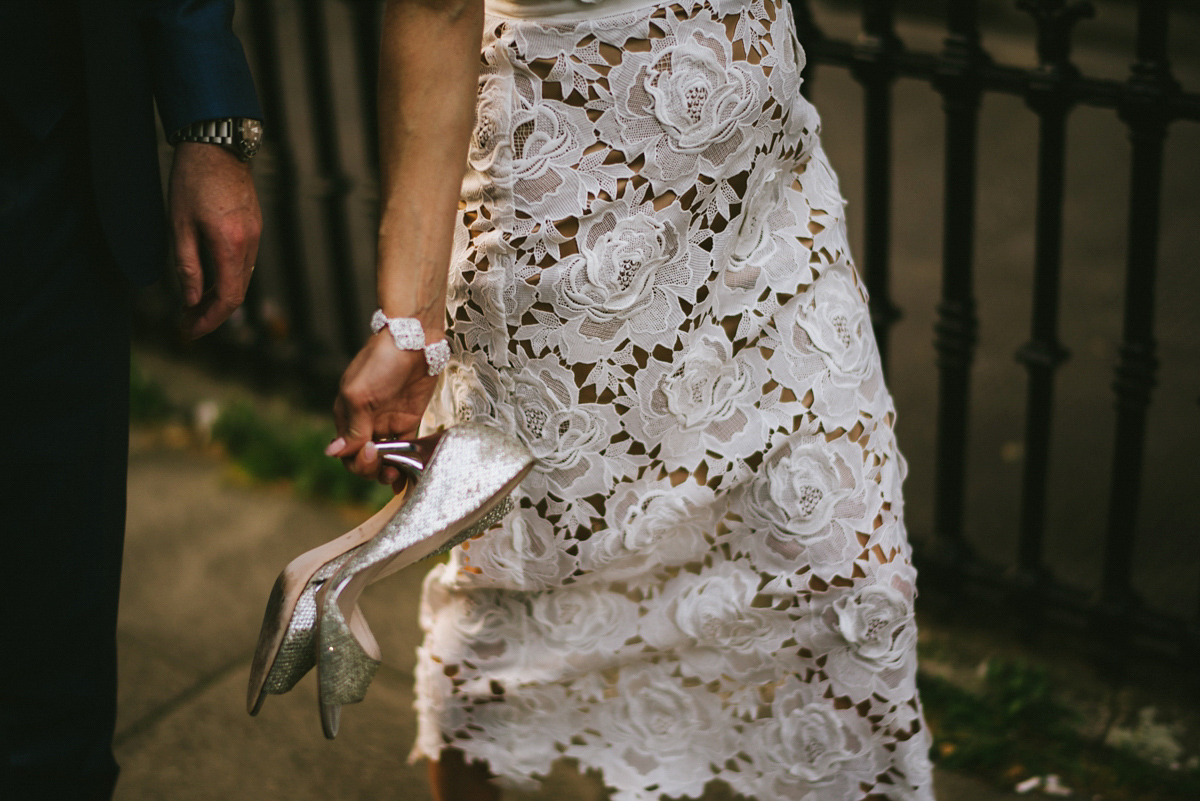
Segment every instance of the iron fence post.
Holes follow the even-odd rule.
[[[889,269],[890,247],[891,169],[891,113],[892,86],[896,77],[895,59],[902,46],[894,28],[894,0],[864,0],[860,40],[854,49],[853,75],[862,85],[865,98],[865,225],[864,279],[870,298],[871,318],[885,372],[887,367],[890,328],[899,318],[900,312],[891,299]]]
[[[301,230],[297,170],[287,111],[284,102],[283,80],[274,10],[271,0],[250,0],[246,5],[256,72],[265,120],[265,135],[275,168],[273,193],[269,199],[278,227],[277,235],[286,308],[287,335],[295,349],[295,363],[302,377],[311,377],[318,350],[313,337],[313,311],[300,234]]]
[[[1017,569],[1011,597],[1031,625],[1041,616],[1043,596],[1051,580],[1043,559],[1047,492],[1055,373],[1069,355],[1058,339],[1058,325],[1067,116],[1075,100],[1070,88],[1079,73],[1070,60],[1070,39],[1075,23],[1094,14],[1092,3],[1061,0],[1020,0],[1018,7],[1032,15],[1036,23],[1039,66],[1027,90],[1027,102],[1039,117],[1034,284],[1030,341],[1018,350],[1017,357],[1029,373],[1027,393]]]
[[[942,96],[946,122],[943,225],[942,292],[935,325],[935,344],[939,374],[935,462],[934,534],[945,582],[957,593],[972,552],[963,528],[971,368],[977,340],[977,322],[973,284],[978,120],[982,91],[979,69],[987,60],[980,46],[977,0],[966,0],[948,5],[948,34],[933,83]]]
[[[824,39],[824,35],[816,24],[807,0],[789,0],[796,26],[797,38],[805,54],[805,64],[802,72],[801,95],[807,99],[811,100],[817,66],[817,52],[820,44]]]
[[[327,265],[332,274],[339,345],[347,356],[355,354],[364,339],[366,320],[360,313],[353,267],[353,254],[346,202],[351,182],[343,167],[337,133],[337,116],[330,70],[330,56],[326,33],[325,0],[301,0],[300,8],[306,55],[307,76],[311,95],[311,120],[315,138],[317,162],[322,180],[319,192],[326,227],[327,245]]]
[[[1109,644],[1105,651],[1119,654],[1126,629],[1122,620],[1140,605],[1132,583],[1135,534],[1140,503],[1146,420],[1158,365],[1154,335],[1154,310],[1164,142],[1170,120],[1164,101],[1179,91],[1167,57],[1168,8],[1166,0],[1141,0],[1138,10],[1137,55],[1118,114],[1129,127],[1131,143],[1131,176],[1122,340],[1113,385],[1117,411],[1108,522],[1104,545],[1102,597],[1096,621]]]

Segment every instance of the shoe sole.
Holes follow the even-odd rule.
[[[474,513],[461,520],[462,525],[445,529],[403,549],[358,573],[346,582],[335,601],[346,615],[344,609],[345,601],[352,599],[351,609],[357,609],[357,600],[364,588],[375,581],[424,559],[444,552],[473,536],[470,532],[513,492],[535,465],[532,460],[523,468]],[[318,699],[323,730],[327,739],[335,739],[339,726],[341,704],[325,704],[320,697],[320,659],[318,659]],[[359,631],[352,612],[345,620],[368,657],[377,661],[381,660],[381,654],[364,621]],[[317,609],[323,610],[333,581],[329,581],[321,588],[317,597]],[[317,628],[323,615],[319,610]]]
[[[403,506],[407,493],[401,493],[366,521],[350,531],[293,559],[278,577],[270,593],[250,672],[247,697],[247,710],[252,717],[260,711],[266,696],[265,687],[283,643],[297,604],[307,585],[322,566],[370,540],[385,527]],[[362,619],[361,615],[356,608],[351,613],[351,617]]]

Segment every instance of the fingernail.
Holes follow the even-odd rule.
[[[363,448],[362,452],[366,461],[370,462],[375,460],[377,452],[376,446],[374,442],[368,442]]]
[[[331,442],[327,447],[324,452],[326,456],[334,456],[339,453],[345,446],[345,441],[343,437],[338,437]]]

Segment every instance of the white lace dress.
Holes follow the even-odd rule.
[[[928,738],[915,688],[914,574],[902,519],[903,460],[895,447],[893,404],[883,382],[862,284],[849,258],[839,188],[818,142],[819,116],[799,93],[802,61],[788,4],[770,0],[522,0],[489,0],[478,108],[450,284],[454,356],[433,409],[440,424],[482,418],[516,434],[539,458],[503,525],[459,548],[426,579],[421,618],[427,638],[418,653],[418,758],[452,745],[506,779],[528,783],[563,755],[600,771],[618,801],[699,794],[715,778],[758,801],[932,799]]]

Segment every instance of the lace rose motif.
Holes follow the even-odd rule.
[[[670,266],[680,254],[679,235],[672,224],[662,222],[648,215],[638,214],[627,218],[608,218],[613,229],[584,244],[583,257],[574,259],[566,271],[560,299],[564,308],[587,316],[596,324],[593,333],[604,335],[614,321],[629,320],[632,327],[643,330],[659,328],[671,312],[662,304],[663,296],[655,291],[659,271]],[[647,314],[659,317],[658,326],[653,319],[647,319]]]
[[[581,252],[546,270],[539,282],[553,288],[545,293],[563,320],[550,321],[538,318],[548,345],[561,347],[572,359],[586,360],[600,342],[607,348],[626,339],[648,351],[661,341],[665,334],[681,325],[685,317],[679,300],[694,300],[694,279],[706,260],[670,217],[655,215],[651,206],[641,203],[646,185],[626,198],[612,202],[597,201],[593,212],[581,221],[577,239]],[[521,328],[518,337],[532,333],[528,327]]]
[[[734,136],[739,126],[750,114],[756,96],[747,72],[727,68],[718,57],[718,53],[724,55],[722,47],[714,41],[707,42],[693,38],[665,50],[646,72],[645,88],[653,99],[652,109],[655,116],[667,132],[673,147],[681,153],[699,153]]]
[[[465,596],[455,599],[461,606],[462,610],[455,627],[457,633],[463,640],[478,644],[495,645],[502,649],[513,634],[519,629],[517,608],[509,599],[495,592],[487,592]]]
[[[913,572],[910,566],[899,568],[888,565],[871,569],[871,580],[876,582],[828,602],[814,600],[814,607],[799,628],[797,637],[817,652],[826,654],[825,670],[837,693],[859,702],[875,693],[885,696],[894,694],[897,687],[913,680],[915,676],[916,625],[911,603]]]
[[[729,729],[724,722],[719,697],[700,688],[684,688],[661,667],[650,665],[629,665],[621,669],[614,698],[598,709],[596,715],[602,730],[610,733],[604,742],[568,750],[569,755],[577,749],[581,755],[594,754],[594,749],[615,749],[619,760],[604,759],[606,778],[617,786],[647,787],[656,784],[668,786],[672,795],[699,795],[711,772],[709,765],[719,756],[727,753]]]
[[[675,619],[681,631],[698,643],[727,646],[739,653],[755,649],[764,628],[758,614],[745,606],[747,590],[753,590],[754,585],[736,581],[731,582],[719,581],[716,575],[682,591],[676,600]]]
[[[479,664],[486,664],[490,675],[519,675],[526,657],[522,649],[510,647],[519,641],[525,618],[524,606],[510,597],[491,589],[483,589],[464,594],[453,587],[460,552],[455,551],[449,565],[438,565],[427,575],[423,588],[421,625],[427,635],[426,646],[440,658],[455,662],[466,660]],[[474,680],[463,685],[468,691],[480,683]]]
[[[536,458],[535,467],[523,482],[523,490],[532,496],[539,497],[548,492],[556,498],[546,512],[561,516],[558,524],[566,529],[583,524],[597,513],[587,500],[588,496],[607,491],[621,477],[636,470],[636,465],[621,446],[611,442],[612,434],[621,429],[618,414],[611,404],[581,403],[573,375],[552,354],[525,364],[508,386],[506,396],[498,404],[511,403],[518,437],[524,441]]]
[[[842,764],[853,760],[856,754],[852,751],[843,725],[831,708],[827,705],[814,703],[789,713],[781,722],[779,731],[783,753],[793,765],[790,774],[806,782],[820,782],[832,776]]]
[[[531,603],[531,619],[538,627],[541,641],[549,651],[565,657],[568,662],[579,667],[600,668],[593,654],[607,654],[609,657],[621,647],[636,627],[636,606],[622,596],[603,588],[594,587],[566,588],[536,596]],[[599,663],[608,661],[600,658]]]
[[[702,338],[699,345],[684,358],[677,368],[666,376],[660,385],[668,410],[685,429],[701,428],[713,423],[727,420],[738,412],[737,404],[750,389],[748,372],[736,362],[723,360],[724,349],[711,339]]]
[[[454,352],[476,351],[485,358],[500,366],[507,366],[508,330],[506,326],[506,313],[511,304],[512,287],[507,279],[509,256],[494,252],[489,255],[489,269],[473,271],[468,281],[463,275],[456,276],[448,294],[448,311],[458,319],[451,332],[455,343]],[[456,255],[463,256],[463,250],[457,250]]]
[[[664,587],[661,613],[648,616],[642,624],[642,634],[646,641],[657,648],[678,649],[681,668],[685,674],[695,676],[707,682],[726,676],[757,685],[774,680],[777,667],[773,654],[791,634],[791,627],[781,613],[752,607],[759,582],[758,576],[744,565],[724,562],[702,577],[683,572]],[[757,705],[757,700],[750,705],[751,710]]]
[[[661,458],[668,467],[695,466],[709,449],[729,458],[748,455],[763,446],[767,421],[763,413],[760,390],[765,366],[756,349],[746,349],[733,358],[727,337],[714,326],[690,333],[686,350],[670,365],[651,360],[638,376],[638,419],[628,419],[629,429],[645,442],[661,442]]]
[[[515,399],[520,421],[531,439],[540,470],[566,471],[576,467],[589,453],[598,452],[607,441],[600,425],[586,410],[578,408],[554,408],[546,396],[524,381],[517,381]]]
[[[829,365],[833,380],[840,384],[857,386],[867,379],[877,360],[874,338],[870,333],[870,319],[866,303],[861,299],[851,269],[846,265],[840,265],[828,271],[810,286],[805,295],[797,322],[808,334],[811,341]]]
[[[853,269],[842,261],[828,269],[801,294],[776,315],[776,328],[790,341],[772,358],[772,370],[781,367],[780,378],[790,384],[811,388],[813,396],[812,410],[829,429],[853,427],[860,417],[879,420],[890,410],[890,400],[884,387],[877,349],[872,331],[867,304],[859,293]]]
[[[481,173],[503,164],[505,160],[511,158],[511,151],[507,150],[508,132],[510,128],[510,98],[512,93],[511,66],[504,70],[495,65],[490,65],[481,72],[476,111],[476,123],[473,130],[468,152],[468,162],[471,168]]]
[[[767,764],[773,763],[783,769],[770,771],[762,796],[799,799],[851,798],[861,780],[873,778],[873,759],[867,747],[860,716],[839,717],[830,704],[812,699],[813,689],[792,679],[786,687],[778,691],[772,707],[772,719],[762,728],[756,755]],[[857,721],[856,731],[847,724],[847,720]]]
[[[669,481],[659,481],[646,488],[638,484],[620,484],[606,506],[607,529],[591,537],[581,545],[581,564],[586,571],[601,570],[606,579],[634,582],[651,581],[657,566],[676,566],[702,557],[710,545],[706,536],[712,532],[714,493],[707,487],[694,484],[673,488]]]
[[[471,541],[469,549],[462,554],[463,569],[457,572],[457,583],[462,586],[478,585],[523,590],[558,586],[573,570],[575,563],[555,539],[553,526],[540,516],[518,514],[509,516],[500,529],[489,531],[486,536]]]
[[[573,215],[585,203],[589,190],[596,191],[599,185],[585,173],[571,168],[581,157],[584,149],[596,141],[592,128],[582,108],[540,102],[514,112],[511,175],[515,208],[541,221]]]
[[[933,783],[933,767],[929,757],[930,745],[930,737],[927,729],[922,728],[918,735],[896,743],[896,756],[898,765],[903,774],[903,783],[899,791],[902,801],[924,801],[932,796],[930,789]],[[916,720],[909,725],[919,725]]]
[[[851,473],[846,463],[836,464],[821,444],[805,444],[767,466],[766,492],[774,533],[781,537],[795,537],[802,541],[816,539],[826,533],[838,502],[855,491],[855,486],[845,486],[844,475]]]
[[[492,416],[492,405],[477,376],[475,365],[476,361],[471,354],[466,354],[466,358],[458,357],[452,359],[445,369],[440,387],[440,395],[432,406],[438,424],[445,426],[468,422],[478,417],[486,419]]]
[[[909,605],[900,593],[888,587],[866,587],[853,597],[843,597],[834,603],[833,608],[836,614],[836,629],[846,641],[850,655],[870,670],[894,669],[901,666],[915,643],[915,625]]]
[[[807,217],[807,208],[802,199],[789,189],[793,178],[788,162],[777,163],[768,155],[760,155],[748,179],[741,207],[740,223],[717,235],[714,261],[727,266],[719,278],[723,289],[712,298],[713,314],[720,318],[743,315],[737,338],[752,337],[746,325],[752,321],[756,331],[773,309],[762,301],[765,289],[794,295],[799,284],[808,278],[809,251],[800,240],[809,234],[798,221]]]
[[[468,153],[468,163],[474,172],[464,182],[468,197],[475,199],[489,198],[504,205],[511,202],[515,209],[540,222],[573,215],[600,186],[596,178],[588,172],[576,169],[584,150],[596,142],[595,131],[583,108],[541,100],[538,84],[526,73],[515,70],[503,50],[488,55],[481,79],[474,127]]]
[[[655,182],[655,188],[683,191],[697,178],[703,162],[715,172],[733,174],[746,166],[755,139],[742,131],[751,119],[760,116],[766,76],[734,57],[724,30],[714,20],[697,17],[679,24],[672,43],[654,53],[626,53],[608,77],[612,93],[588,104],[599,111],[615,107],[616,115],[606,114],[596,123],[602,140],[624,142],[627,156],[648,155],[641,173]]]
[[[772,259],[777,250],[773,241],[773,231],[781,226],[771,219],[774,214],[785,202],[785,189],[791,175],[776,167],[766,164],[752,173],[746,192],[742,217],[730,255],[731,268],[735,270],[769,267]],[[789,272],[794,272],[794,267],[789,265]]]
[[[467,725],[488,732],[492,739],[476,741],[479,756],[496,764],[512,764],[517,775],[546,774],[555,758],[559,755],[558,746],[562,730],[544,725],[544,720],[555,719],[577,725],[583,718],[575,708],[575,703],[562,687],[551,684],[539,686],[523,686],[506,690],[504,698],[473,705]],[[538,782],[527,778],[513,781],[519,789],[535,790]]]
[[[767,479],[749,485],[746,503],[735,504],[735,511],[741,514],[752,530],[759,530],[767,536],[752,540],[756,554],[763,566],[770,564],[778,571],[806,562],[814,574],[827,581],[835,575],[850,575],[850,564],[862,550],[855,532],[869,533],[881,505],[878,485],[864,476],[862,448],[844,436],[827,442],[817,429],[810,428],[808,437],[799,432],[768,455],[761,469]],[[773,591],[782,587],[782,577],[767,586]]]
[[[537,460],[535,467],[539,472],[571,471],[592,454],[598,454],[607,442],[606,424],[615,424],[601,409],[583,408],[569,402],[573,386],[569,376],[558,376],[561,367],[549,359],[542,359],[525,375],[517,376],[512,387],[512,401],[518,424]]]

